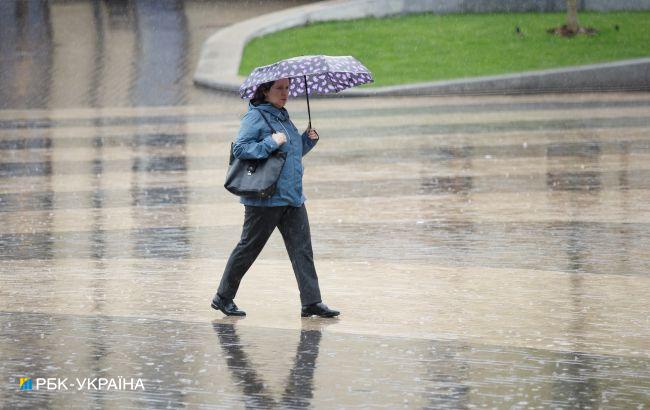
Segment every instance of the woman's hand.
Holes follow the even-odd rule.
[[[319,138],[319,136],[316,130],[314,129],[309,129],[308,132],[308,137],[312,140],[318,140]]]
[[[279,146],[285,143],[286,141],[286,136],[284,133],[280,132],[275,132],[277,133],[272,134],[272,137]]]

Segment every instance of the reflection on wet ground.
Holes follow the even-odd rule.
[[[226,320],[207,306],[228,255],[239,237],[243,208],[222,187],[229,146],[246,105],[234,97],[192,88],[190,78],[201,43],[216,27],[298,2],[161,1],[81,2],[4,1],[0,3],[0,312],[0,402],[11,407],[369,407],[459,408],[474,407],[635,408],[650,403],[650,320],[646,314],[650,299],[650,96],[646,94],[610,94],[461,98],[322,99],[312,102],[313,119],[323,138],[305,161],[305,184],[317,265],[326,301],[344,312],[338,321],[300,320],[296,286],[281,238],[275,234],[242,285],[237,301],[249,314],[243,321]],[[141,377],[146,391],[18,391],[18,379],[22,377]],[[305,125],[304,101],[290,101],[289,109],[299,129]]]
[[[0,315],[3,340],[19,338],[26,343],[15,344],[11,351],[13,358],[4,362],[5,370],[12,374],[37,374],[54,377],[64,370],[71,376],[85,377],[89,370],[98,377],[115,378],[126,375],[145,379],[145,390],[137,393],[120,391],[82,395],[72,391],[59,393],[30,391],[30,406],[51,407],[64,400],[72,406],[145,407],[175,407],[188,403],[205,403],[218,396],[220,406],[261,408],[336,407],[343,396],[349,406],[426,408],[505,407],[595,407],[630,408],[643,401],[650,386],[649,359],[520,348],[503,351],[502,347],[444,341],[329,333],[324,322],[290,330],[247,327],[228,320],[199,323],[146,319],[16,313]],[[19,326],[28,326],[33,332],[29,339],[24,339]],[[33,355],[34,349],[47,349],[49,355]],[[333,367],[337,369],[335,375],[322,370]]]
[[[192,78],[202,43],[217,29],[245,19],[276,10],[307,3],[305,0],[160,0],[78,1],[2,0],[0,6],[0,109],[35,108],[141,106],[160,106],[202,103],[216,100],[213,94],[192,87]]]

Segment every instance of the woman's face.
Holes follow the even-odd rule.
[[[274,83],[270,90],[264,93],[267,101],[278,108],[282,108],[286,103],[288,98],[289,90],[289,79],[282,79],[274,82]]]

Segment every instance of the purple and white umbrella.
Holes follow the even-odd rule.
[[[336,93],[348,88],[367,83],[373,82],[372,74],[365,66],[352,56],[335,56],[313,55],[292,58],[280,61],[270,65],[255,68],[240,87],[240,94],[242,98],[252,98],[257,88],[260,84],[285,78],[298,79],[290,81],[289,95],[295,97],[306,94],[309,116],[310,118],[309,99],[309,94],[319,94]]]

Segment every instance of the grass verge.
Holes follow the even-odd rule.
[[[445,15],[423,14],[378,19],[372,18],[349,21],[318,23],[303,27],[291,29],[254,39],[245,47],[239,73],[245,76],[255,67],[272,63],[278,60],[299,55],[319,54],[336,55],[353,55],[364,63],[374,74],[375,82],[371,87],[510,73],[612,61],[650,56],[650,12],[614,12],[606,13],[584,12],[578,15],[581,26],[595,27],[598,31],[596,35],[565,38],[548,34],[546,30],[564,23],[564,13],[460,14]]]

